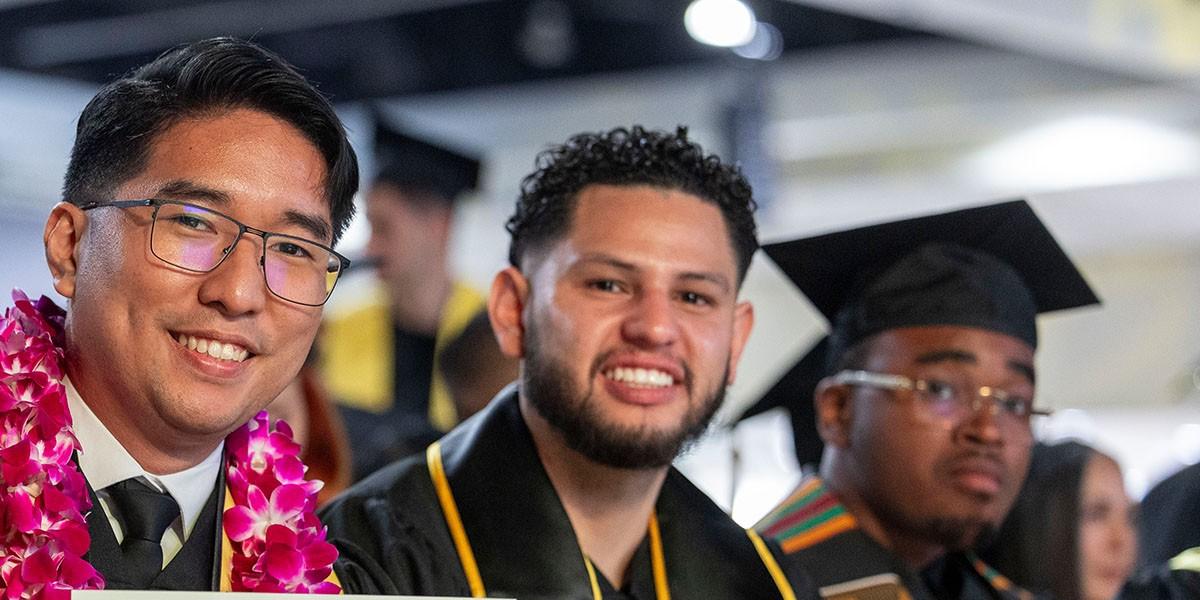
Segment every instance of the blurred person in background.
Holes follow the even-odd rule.
[[[1183,468],[1157,484],[1143,497],[1139,513],[1139,529],[1140,543],[1139,566],[1158,565],[1167,562],[1186,550],[1200,546],[1200,462]]]
[[[459,418],[464,420],[482,410],[500,391],[503,387],[516,380],[519,374],[519,361],[504,354],[496,342],[487,312],[479,312],[456,338],[445,345],[438,354],[438,365],[451,396]]]
[[[945,598],[990,599],[1022,597],[1024,593],[969,551],[999,526],[1016,497],[1027,469],[1033,438],[1030,419],[1038,412],[1034,404],[1037,313],[1097,303],[1091,288],[1029,206],[1018,201],[887,223],[767,246],[763,249],[831,322],[825,372],[814,394],[816,425],[825,444],[818,475],[806,477],[792,494],[755,527],[782,546],[782,566],[791,577],[811,576],[826,598],[919,599]]]
[[[1140,548],[1139,567],[1120,595],[1123,600],[1179,600],[1200,598],[1200,464],[1185,468],[1156,485],[1144,498],[1139,508]]]
[[[449,263],[449,243],[456,199],[477,187],[480,164],[476,159],[403,133],[391,127],[383,115],[376,113],[375,152],[376,175],[365,200],[371,234],[366,247],[366,262],[374,264],[378,283],[364,297],[339,303],[329,311],[318,340],[322,350],[319,370],[331,395],[340,406],[352,444],[354,480],[358,480],[390,462],[421,451],[460,420],[437,364],[438,353],[485,306],[482,294],[453,278]],[[482,340],[478,343],[496,345],[495,340]]]
[[[307,478],[320,480],[325,483],[318,494],[318,504],[323,505],[351,484],[351,455],[346,432],[337,408],[330,399],[317,372],[315,364],[316,351],[315,346],[297,376],[266,408],[273,419],[283,419],[293,431],[293,440],[301,446],[301,458],[309,468]]]
[[[1028,475],[1016,502],[995,539],[981,554],[988,563],[1015,583],[1035,593],[1048,593],[1057,600],[1113,600],[1133,571],[1137,552],[1133,504],[1126,492],[1120,468],[1114,459],[1084,444],[1073,440],[1050,445],[1039,444],[1034,447]]]

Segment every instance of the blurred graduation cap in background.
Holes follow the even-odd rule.
[[[830,333],[757,402],[741,418],[784,405],[792,412],[797,454],[801,465],[819,460],[819,451],[814,452],[816,432],[812,402],[814,388],[849,348],[877,333],[898,327],[948,325],[975,327],[1011,335],[1037,348],[1036,316],[1041,313],[1100,303],[1090,286],[1027,202],[1019,200],[891,222],[763,246],[765,253],[772,259],[830,323]]]
[[[374,138],[374,159],[376,166],[375,182],[389,183],[403,190],[424,192],[451,205],[463,193],[478,188],[480,161],[476,158],[455,150],[407,134],[394,125],[377,107],[371,112],[375,123]]]

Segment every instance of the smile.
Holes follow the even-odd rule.
[[[197,337],[181,333],[177,335],[176,341],[181,345],[196,353],[205,355],[220,360],[239,363],[245,361],[250,353],[247,349],[231,343],[223,343],[219,341]]]
[[[617,367],[605,372],[604,376],[608,379],[626,384],[633,387],[653,389],[671,387],[675,381],[673,376],[665,372],[655,369],[637,368]]]

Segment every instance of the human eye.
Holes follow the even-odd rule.
[[[959,396],[957,386],[951,382],[938,379],[925,379],[923,389],[926,396],[931,400],[939,402],[952,402]]]
[[[313,250],[308,245],[292,240],[282,239],[272,244],[270,248],[273,253],[285,256],[291,258],[310,259],[314,258]]]
[[[943,379],[930,378],[918,381],[916,385],[920,397],[925,403],[930,411],[937,416],[947,418],[956,418],[963,409],[963,400],[962,386],[958,383]]]
[[[1028,418],[1032,413],[1033,409],[1032,405],[1033,403],[1032,399],[1017,395],[1004,395],[995,399],[1005,413],[1021,418]]]
[[[679,294],[680,299],[683,303],[699,306],[708,306],[714,304],[711,296],[693,291],[684,291]]]
[[[167,216],[167,220],[172,224],[183,230],[195,232],[211,232],[216,230],[212,220],[200,214],[182,212]]]
[[[1105,521],[1111,512],[1111,507],[1107,502],[1100,501],[1098,502],[1091,502],[1084,506],[1082,511],[1081,520],[1086,523],[1093,523]]]
[[[624,287],[619,281],[612,279],[593,279],[587,281],[586,284],[589,289],[607,293],[619,293],[624,291]]]

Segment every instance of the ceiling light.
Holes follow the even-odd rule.
[[[751,40],[743,45],[733,47],[732,51],[739,56],[749,59],[765,61],[771,61],[776,59],[781,55],[783,48],[782,33],[775,27],[767,22],[756,22],[756,30]]]
[[[694,0],[685,11],[684,20],[685,27],[691,37],[704,44],[721,47],[730,47],[743,46],[753,40],[757,27],[755,16],[750,7],[740,0]]]

